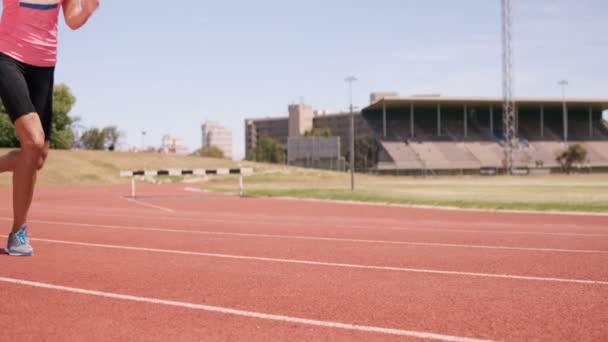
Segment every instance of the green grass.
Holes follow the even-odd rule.
[[[214,168],[237,167],[239,163],[227,160],[204,158],[189,156],[164,155],[152,153],[140,153],[93,151],[51,151],[45,167],[38,177],[38,184],[44,185],[114,184],[127,182],[130,180],[119,177],[119,171],[124,170],[171,168]],[[11,184],[11,174],[0,174],[0,186],[7,186]],[[181,182],[183,177],[170,177],[165,181],[176,182]],[[0,149],[0,155],[7,153],[8,149]]]
[[[527,210],[546,211],[569,211],[592,212],[608,212],[608,204],[602,203],[549,202],[551,201],[543,202],[515,201],[511,202],[501,201],[495,201],[444,199],[431,199],[402,196],[402,197],[379,193],[366,191],[357,191],[353,192],[345,189],[254,189],[250,190],[246,190],[245,194],[250,196],[283,197],[310,199],[349,201],[373,203],[379,203],[411,205],[440,206],[462,208],[495,209]]]
[[[245,177],[245,194],[255,196],[284,197],[417,205],[446,206],[468,208],[575,211],[608,213],[608,174],[582,175],[552,175],[509,177],[407,177],[356,175],[356,192],[350,192],[350,178],[349,174],[287,167],[282,166],[184,156],[177,156],[143,153],[76,151],[51,151],[47,164],[38,177],[40,185],[87,185],[128,183],[129,179],[119,177],[119,170],[174,168],[200,168],[253,167],[256,174]],[[237,192],[237,178],[233,176],[215,176],[211,177],[174,177],[152,178],[147,180],[168,183],[190,183],[195,179],[205,190],[228,192]],[[10,186],[11,174],[0,174],[0,186]],[[0,156],[9,151],[0,149]]]
[[[554,175],[515,177],[430,177],[426,178],[406,177],[382,177],[363,175],[356,175],[356,191],[350,192],[350,177],[345,174],[319,172],[323,176],[317,177],[318,171],[297,170],[290,172],[284,170],[276,173],[269,172],[245,178],[245,194],[253,196],[280,197],[349,201],[413,205],[444,206],[463,208],[500,209],[551,211],[608,212],[608,175],[603,174],[591,175]],[[234,179],[216,180],[206,186],[207,190],[228,191],[234,188]]]

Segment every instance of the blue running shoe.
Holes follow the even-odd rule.
[[[5,250],[6,253],[12,256],[33,256],[33,249],[29,242],[29,236],[26,231],[27,225],[24,224],[16,233],[10,233]]]

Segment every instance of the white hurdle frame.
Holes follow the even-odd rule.
[[[231,175],[238,174],[238,181],[239,195],[241,198],[244,194],[244,183],[243,176],[254,173],[252,168],[220,168],[218,169],[180,169],[158,170],[144,170],[120,171],[120,177],[131,177],[130,188],[130,198],[136,198],[136,177],[141,177],[150,176],[154,177],[163,176],[194,176],[217,175]]]

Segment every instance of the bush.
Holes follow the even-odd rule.
[[[303,137],[330,137],[332,133],[331,132],[330,128],[326,127],[324,128],[314,128],[305,132]]]
[[[255,148],[251,150],[248,154],[247,159],[254,161],[281,164],[285,162],[285,158],[286,148],[281,144],[277,141],[273,139],[268,137],[263,137],[259,142]]]
[[[209,158],[224,159],[225,157],[223,150],[215,146],[206,146],[198,151],[198,156]]]
[[[571,171],[573,165],[576,164],[584,163],[587,157],[587,151],[581,144],[570,145],[567,149],[558,154],[556,160],[561,166],[564,171],[569,174]]]

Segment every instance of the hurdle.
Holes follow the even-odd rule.
[[[131,181],[130,198],[136,198],[136,177],[147,177],[170,176],[197,176],[220,175],[239,175],[238,180],[239,196],[243,197],[244,185],[243,176],[249,174],[253,174],[253,169],[249,168],[220,168],[216,169],[178,169],[156,170],[142,170],[120,171],[120,177],[130,177]]]

